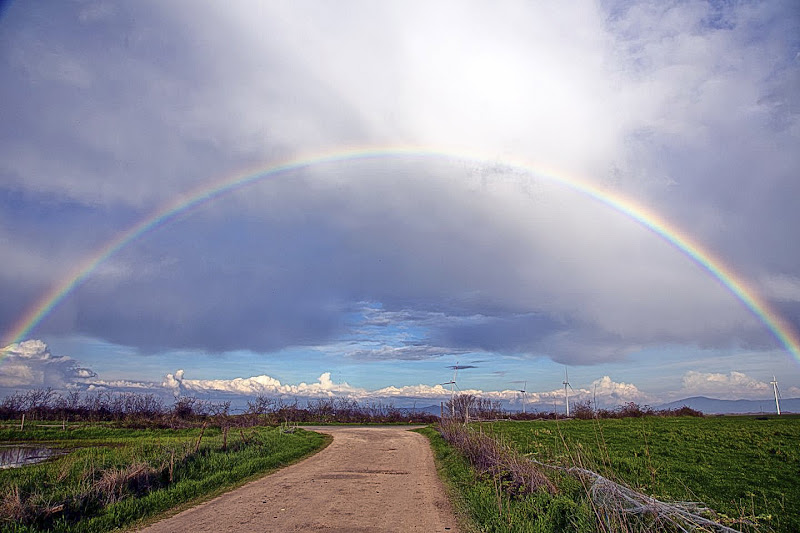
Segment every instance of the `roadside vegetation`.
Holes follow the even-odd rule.
[[[555,420],[474,422],[465,425],[463,418],[443,422],[437,429],[423,430],[431,441],[441,471],[452,488],[455,501],[479,531],[714,531],[785,532],[800,531],[800,484],[796,483],[800,467],[800,416],[738,417],[669,416],[630,404],[612,413],[613,418]]]
[[[0,470],[0,530],[21,533],[48,531],[82,532],[105,531],[134,524],[160,514],[212,496],[320,450],[330,438],[298,427],[300,423],[430,423],[438,418],[379,404],[361,405],[354,401],[339,399],[313,401],[302,404],[261,396],[251,399],[244,413],[232,414],[229,402],[211,403],[191,397],[179,397],[169,406],[155,395],[96,392],[62,394],[47,388],[10,394],[0,402],[0,447],[40,447],[58,451],[51,459],[41,463]]]
[[[758,531],[800,531],[800,445],[800,416],[784,415],[767,417],[737,416],[690,418],[653,417],[605,420],[569,421],[555,425],[542,422],[519,424],[504,422],[485,424],[482,430],[500,441],[508,443],[525,455],[543,463],[587,468],[615,481],[661,500],[701,502],[718,513],[720,521],[738,529]]]
[[[0,530],[18,532],[51,531],[105,531],[128,525],[194,500],[205,498],[297,460],[320,449],[328,442],[323,435],[298,429],[287,432],[278,427],[240,427],[225,434],[219,426],[204,425],[199,427],[179,429],[144,429],[122,428],[113,423],[74,423],[63,429],[56,427],[19,430],[17,423],[12,427],[5,423],[0,430],[0,441],[20,445],[45,445],[66,453],[43,463],[0,471]]]
[[[430,439],[440,469],[463,516],[479,531],[513,532],[536,531],[713,531],[800,532],[800,446],[800,416],[708,417],[688,408],[660,412],[630,403],[613,410],[594,410],[590,404],[575,404],[571,420],[554,413],[506,413],[498,403],[461,394],[442,410],[448,417],[435,427],[419,430]],[[326,444],[327,437],[298,428],[300,423],[437,423],[439,417],[379,404],[362,405],[346,399],[318,399],[304,404],[261,396],[252,399],[244,412],[232,415],[229,403],[212,403],[189,397],[177,398],[171,406],[152,395],[96,393],[63,395],[47,389],[14,394],[0,401],[0,445],[42,446],[62,452],[46,462],[0,471],[0,531],[26,532],[59,531],[103,531],[130,526],[214,495],[315,452]]]
[[[507,470],[505,464],[517,465],[521,462],[513,456],[504,457],[506,450],[494,446],[500,443],[493,441],[484,447],[479,445],[472,452],[483,449],[484,453],[505,460],[495,464],[485,459],[479,461],[490,468],[484,470],[470,462],[470,452],[461,450],[447,441],[441,433],[431,426],[418,431],[430,440],[440,475],[444,481],[463,526],[467,531],[494,532],[596,532],[594,516],[588,504],[582,496],[582,486],[570,477],[545,474],[549,483],[534,487],[520,487]],[[538,478],[543,474],[539,472],[534,478]]]

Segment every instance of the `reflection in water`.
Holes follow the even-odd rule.
[[[49,448],[41,447],[17,446],[0,446],[0,469],[13,468],[35,463],[43,461],[53,456],[63,452]]]

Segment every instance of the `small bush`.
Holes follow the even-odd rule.
[[[596,414],[590,401],[587,400],[582,402],[575,402],[572,406],[572,414],[574,418],[581,419],[590,419],[594,418]]]
[[[679,417],[684,416],[699,417],[703,417],[704,415],[701,411],[694,409],[684,405],[680,408],[667,410],[663,410],[656,412],[660,416],[674,416]]]

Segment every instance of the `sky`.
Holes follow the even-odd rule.
[[[240,400],[258,394],[295,398],[341,397],[404,404],[447,400],[456,369],[456,388],[520,408],[523,388],[527,402],[562,406],[565,369],[575,397],[611,406],[630,401],[652,405],[698,395],[727,399],[770,399],[774,375],[784,397],[800,397],[800,353],[791,353],[800,328],[800,14],[797,2],[604,1],[596,2],[228,2],[166,1],[112,2],[5,2],[0,9],[0,340],[0,395],[31,388],[88,391],[133,391]]]

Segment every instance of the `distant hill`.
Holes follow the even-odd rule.
[[[700,411],[706,414],[743,414],[754,413],[776,414],[776,407],[773,399],[755,400],[724,400],[704,397],[692,397],[653,407],[657,409],[674,409],[686,406]],[[780,403],[782,412],[800,413],[800,398],[793,398],[789,399],[782,399]]]

